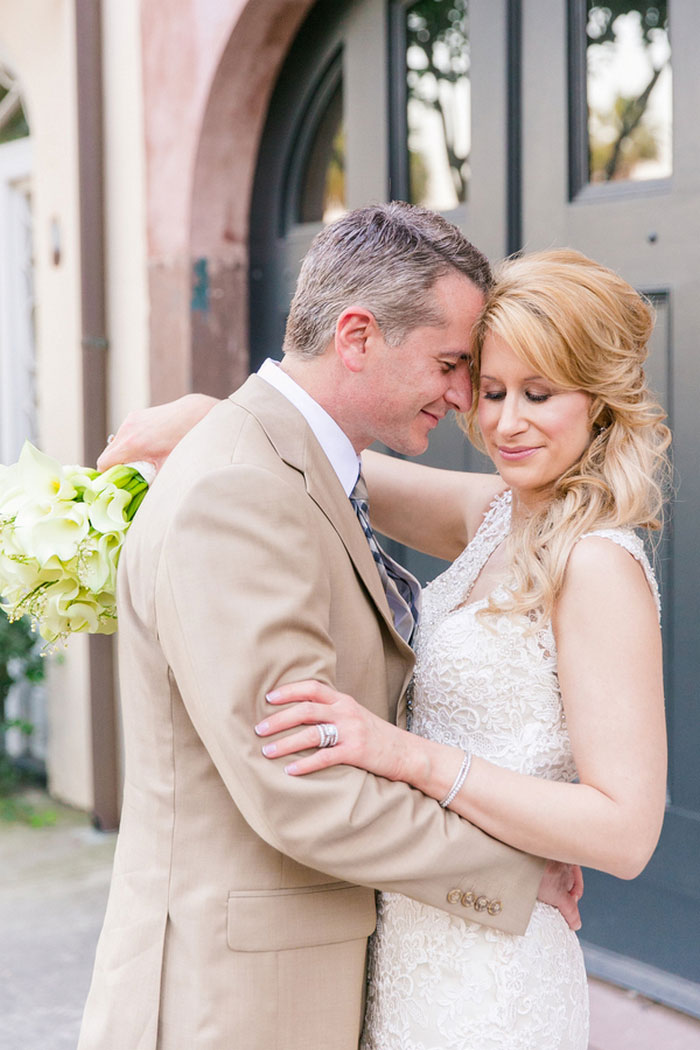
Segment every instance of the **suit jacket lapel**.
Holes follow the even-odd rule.
[[[308,494],[324,513],[339,535],[356,569],[399,648],[412,658],[412,650],[394,629],[393,620],[372,553],[353,509],[326,455],[300,412],[281,394],[258,376],[254,375],[230,397],[234,402],[252,413],[262,426],[281,459],[304,474]]]

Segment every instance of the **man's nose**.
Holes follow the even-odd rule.
[[[463,371],[456,369],[451,375],[451,382],[444,398],[454,410],[465,414],[471,406],[473,394],[471,380],[467,368]]]

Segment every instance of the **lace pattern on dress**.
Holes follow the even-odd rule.
[[[361,1050],[586,1050],[588,1039],[588,1003],[584,965],[578,942],[557,910],[537,902],[526,935],[518,937],[484,927],[395,893],[380,895],[379,920],[371,948],[367,1012]],[[557,653],[551,622],[533,634],[527,615],[495,614],[485,623],[475,614],[489,599],[468,603],[467,598],[484,564],[511,528],[511,495],[506,491],[494,500],[473,540],[455,562],[424,591],[423,612],[416,644],[412,731],[429,738],[463,747],[508,769],[554,780],[572,781],[576,773],[557,677]],[[658,590],[640,538],[628,530],[596,531],[626,549],[642,564],[658,604]]]

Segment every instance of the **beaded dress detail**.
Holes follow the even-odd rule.
[[[514,936],[464,920],[399,894],[380,894],[378,927],[371,946],[367,1010],[361,1050],[586,1050],[588,1043],[588,999],[584,966],[577,938],[556,909],[537,901],[525,936]],[[551,623],[533,634],[528,616],[475,616],[488,599],[469,603],[467,598],[484,564],[509,532],[511,513],[510,492],[495,498],[475,537],[454,563],[425,589],[416,652],[412,732],[459,747],[514,771],[560,781],[572,781],[576,775],[558,684],[556,647]],[[598,532],[624,547],[642,563],[658,603],[658,591],[640,539],[627,529]]]

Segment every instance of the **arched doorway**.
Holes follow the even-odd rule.
[[[647,871],[632,886],[592,872],[588,877],[584,916],[590,971],[700,1016],[700,906],[694,874],[700,860],[700,780],[696,757],[700,728],[697,687],[700,670],[695,608],[700,581],[697,557],[697,460],[700,444],[695,405],[700,294],[697,238],[688,237],[700,211],[700,185],[695,118],[700,99],[691,42],[700,36],[700,9],[690,0],[678,0],[672,7],[674,102],[670,112],[668,5],[627,2],[606,7],[589,0],[540,0],[537,19],[520,20],[520,4],[503,0],[472,0],[462,9],[468,16],[470,127],[466,192],[453,208],[444,209],[494,260],[519,247],[574,246],[612,266],[655,301],[658,316],[650,365],[652,380],[672,415],[681,485],[671,534],[661,559],[670,737],[669,805],[660,845]],[[315,232],[335,208],[397,197],[411,200],[410,99],[409,18],[423,13],[424,4],[400,0],[318,1],[297,35],[276,83],[259,151],[250,221],[250,322],[252,363],[279,354],[286,311],[301,257]],[[456,468],[476,462],[459,434],[444,423],[433,438],[429,460]],[[639,86],[614,82],[614,71],[601,69],[599,60],[628,45],[632,33],[639,67]],[[642,133],[635,130],[644,120],[614,130],[614,119],[631,91],[642,119],[651,88],[661,94]],[[425,580],[436,568],[413,552],[403,558]],[[600,160],[607,135],[613,151]],[[457,3],[443,8],[459,14]]]
[[[230,16],[233,23],[209,91],[193,163],[190,212],[190,239],[189,360],[176,362],[180,372],[188,377],[191,388],[221,396],[239,385],[249,372],[248,310],[249,236],[250,201],[260,141],[270,97],[280,68],[297,30],[314,0],[252,0]],[[164,360],[155,360],[152,369],[156,389],[159,375],[166,370]],[[154,333],[153,342],[159,345],[162,357],[171,351]],[[159,299],[174,298],[167,280]],[[159,301],[159,317],[169,312]],[[182,300],[179,285],[176,299]]]

